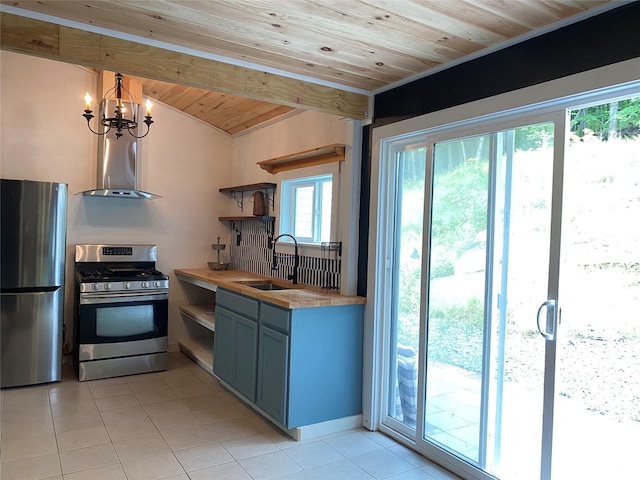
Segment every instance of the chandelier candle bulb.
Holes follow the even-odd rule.
[[[85,111],[90,111],[92,110],[91,106],[92,100],[92,98],[88,92],[85,95],[84,99],[85,101]]]
[[[145,116],[150,117],[151,115],[151,110],[152,104],[148,98],[145,105],[146,106],[145,115]]]

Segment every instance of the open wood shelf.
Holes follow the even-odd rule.
[[[213,339],[202,339],[192,338],[187,340],[179,340],[178,343],[180,350],[190,358],[197,364],[208,372],[213,375]]]
[[[222,188],[218,189],[220,193],[227,194],[236,201],[236,203],[242,212],[244,205],[244,192],[251,191],[262,191],[265,199],[266,214],[269,212],[269,206],[273,211],[274,205],[274,200],[275,190],[277,185],[275,183],[265,182],[257,183]]]
[[[219,217],[219,221],[274,221],[276,217],[270,216],[227,216],[223,217]]]
[[[215,331],[215,314],[214,316],[215,305],[211,304],[212,305],[181,305],[179,308],[181,313],[200,325],[211,331]]]
[[[217,285],[211,283],[178,273],[175,273],[177,279],[184,282],[192,284],[210,291],[215,292],[217,291]]]
[[[230,187],[220,188],[218,192],[223,193],[240,192],[257,190],[272,189],[276,187],[276,183],[262,182],[260,183],[250,184]]]
[[[333,144],[289,155],[274,158],[258,162],[259,166],[270,173],[276,173],[283,171],[324,164],[328,163],[344,161],[345,157],[345,145],[339,144]]]

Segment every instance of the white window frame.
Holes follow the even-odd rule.
[[[286,233],[293,234],[293,232],[288,225],[281,217],[282,213],[282,206],[286,198],[283,198],[283,182],[295,180],[302,180],[315,177],[328,176],[332,176],[332,189],[330,241],[340,241],[341,231],[340,233],[341,217],[345,216],[347,212],[342,213],[340,210],[341,188],[342,177],[341,162],[301,169],[291,170],[278,173],[277,178],[278,183],[275,208],[276,216],[275,236]],[[298,244],[300,249],[299,253],[307,256],[322,257],[321,242],[310,242],[305,239],[299,239]],[[278,240],[278,243],[285,247],[283,251],[287,253],[287,245],[291,245],[291,253],[293,253],[293,241],[288,237],[284,237]]]
[[[321,236],[323,209],[321,198],[323,195],[321,184],[331,181],[332,187],[331,212],[329,212],[331,220],[329,227],[329,238],[323,241],[330,241],[333,234],[333,218],[337,213],[333,202],[334,174],[322,174],[300,178],[281,181],[280,188],[281,195],[279,233],[281,234],[286,233],[293,234],[300,243],[317,244],[322,243]],[[314,187],[312,223],[312,232],[311,236],[305,237],[297,235],[295,226],[296,214],[295,189],[302,187]]]

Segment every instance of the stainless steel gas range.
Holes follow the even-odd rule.
[[[153,245],[76,245],[75,258],[76,298],[76,309],[74,331],[74,365],[80,381],[167,370],[168,295],[169,281],[167,276],[155,269],[157,247]]]

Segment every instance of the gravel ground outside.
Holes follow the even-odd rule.
[[[585,336],[579,332],[568,332],[559,341],[557,356],[558,374],[556,378],[556,394],[562,396],[577,400],[583,408],[595,412],[619,422],[635,421],[640,423],[640,340],[637,335],[634,337],[627,332],[601,332],[593,330],[590,335]],[[522,339],[510,352],[505,365],[507,381],[515,381],[525,384],[542,385],[543,373],[541,363],[531,359],[540,359],[543,352],[540,339],[531,337],[539,337],[538,332],[527,331],[520,334]]]

